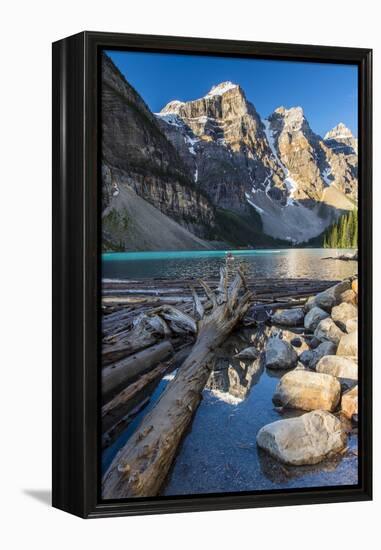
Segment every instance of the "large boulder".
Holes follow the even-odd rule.
[[[330,317],[328,313],[322,309],[318,307],[313,307],[313,308],[309,310],[304,319],[304,326],[307,330],[314,331],[317,327],[321,320],[326,319],[324,318]]]
[[[292,309],[280,309],[275,312],[272,316],[272,322],[278,325],[285,326],[298,326],[303,324],[304,316],[303,309],[299,308]]]
[[[342,302],[341,304],[333,307],[331,312],[331,316],[333,320],[336,324],[341,330],[346,331],[346,326],[348,321],[357,318],[358,314],[357,307],[350,303]]]
[[[286,341],[276,337],[273,337],[268,340],[265,356],[265,365],[270,368],[277,369],[290,369],[295,367],[298,359],[298,355],[292,346]]]
[[[266,451],[276,459],[286,464],[297,466],[301,465],[316,464],[328,457],[343,450],[346,445],[347,437],[339,419],[328,412],[319,410],[307,413],[299,417],[279,420],[261,428],[257,435],[256,441],[258,446]]]
[[[330,312],[332,308],[340,302],[340,297],[342,293],[351,288],[351,284],[349,280],[345,280],[341,282],[316,295],[315,298],[315,305],[329,312]]]
[[[312,369],[316,368],[316,365],[321,358],[326,355],[335,355],[337,347],[335,343],[328,341],[326,341],[319,344],[314,350],[308,351],[302,353],[299,358],[302,363]]]
[[[337,355],[346,356],[358,357],[358,331],[354,330],[348,334],[344,334],[341,338],[337,350]]]
[[[352,416],[358,414],[358,387],[357,385],[351,389],[343,394],[341,402],[341,408],[342,412],[347,418],[352,419]]]
[[[344,333],[341,330],[330,317],[328,317],[320,321],[313,335],[318,339],[322,341],[329,341],[334,343],[337,345],[340,341],[340,340]]]
[[[336,355],[328,355],[321,358],[318,362],[316,366],[316,372],[328,374],[340,378],[354,380],[358,380],[358,366],[356,362],[351,359],[347,357]]]
[[[318,409],[330,411],[334,411],[339,403],[341,388],[339,381],[334,377],[330,375],[303,370],[293,370],[282,377],[279,382],[273,397],[273,401],[275,405],[287,408],[294,408],[308,411]]]

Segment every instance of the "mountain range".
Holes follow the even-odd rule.
[[[266,247],[305,243],[319,235],[342,214],[357,207],[357,140],[346,126],[340,123],[322,138],[313,132],[301,107],[280,107],[263,120],[238,84],[224,82],[212,87],[204,97],[186,102],[172,100],[158,113],[152,113],[137,91],[132,87],[106,54],[102,56],[102,221],[104,250],[144,250],[195,249],[231,246]]]

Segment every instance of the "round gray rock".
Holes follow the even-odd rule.
[[[283,309],[278,310],[273,314],[272,318],[272,322],[278,325],[285,326],[298,326],[303,324],[304,316],[303,309],[299,308],[293,308],[295,309],[281,310]]]
[[[340,302],[340,297],[342,293],[351,288],[351,283],[348,279],[341,282],[320,293],[315,296],[315,305],[329,312],[330,312],[332,308]]]
[[[304,327],[308,330],[314,331],[317,327],[321,320],[326,319],[324,318],[330,317],[328,313],[322,309],[318,307],[313,307],[306,315],[304,319]]]
[[[273,337],[268,340],[265,356],[265,365],[270,368],[277,369],[289,369],[294,368],[296,364],[298,359],[298,355],[292,346],[286,341],[280,339],[276,337]]]
[[[328,317],[320,321],[313,335],[318,339],[322,341],[330,341],[336,344],[339,343],[344,333],[341,330],[330,317]]]
[[[332,342],[326,341],[319,344],[314,350],[308,351],[302,353],[299,358],[301,362],[310,368],[314,369],[316,365],[321,358],[326,355],[332,355],[336,353],[337,346]]]

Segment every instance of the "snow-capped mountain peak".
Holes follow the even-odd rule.
[[[181,108],[184,104],[185,103],[179,100],[173,100],[163,107],[163,109],[157,114],[168,114],[166,113],[178,114]]]
[[[329,140],[331,139],[336,140],[352,138],[354,137],[351,131],[344,123],[341,122],[331,130],[325,134],[324,138],[325,140]]]
[[[238,88],[238,85],[233,83],[230,81],[226,81],[212,87],[211,90],[207,93],[205,97],[210,97],[223,95],[225,93],[231,90]]]

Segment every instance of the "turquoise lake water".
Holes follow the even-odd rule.
[[[220,250],[204,251],[167,251],[141,252],[107,253],[102,255],[102,276],[106,279],[168,278],[207,277],[218,277],[220,267],[225,265],[228,251]],[[330,256],[334,256],[351,251],[343,250],[319,249],[283,249],[281,250],[230,250],[234,258],[233,263],[242,263],[246,265],[249,276],[257,277],[288,278],[342,279],[357,272],[357,262],[348,262],[322,259]]]

